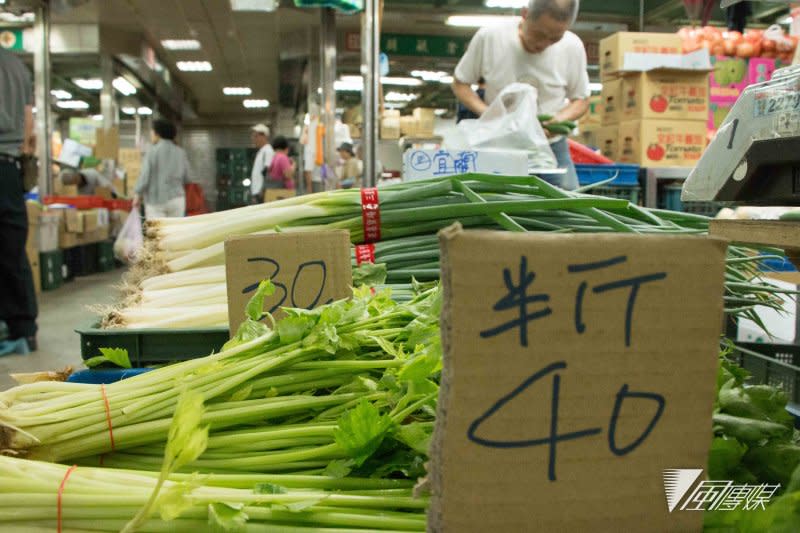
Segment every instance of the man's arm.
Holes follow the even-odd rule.
[[[588,99],[575,99],[570,101],[568,105],[557,113],[554,117],[553,121],[556,122],[571,121],[575,121],[582,117],[589,109],[589,104]]]
[[[22,152],[27,155],[32,155],[35,153],[36,145],[36,138],[34,132],[33,109],[33,105],[26,105],[24,111],[24,134]]]
[[[471,85],[454,79],[452,86],[453,93],[460,102],[472,112],[479,116],[488,108],[487,104],[480,98],[476,92],[472,90]]]

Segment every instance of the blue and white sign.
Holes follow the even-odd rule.
[[[411,149],[405,152],[403,159],[403,177],[408,180],[423,179],[464,174],[473,172],[512,176],[528,176],[528,168],[527,153],[522,151],[452,150],[441,149],[435,150]]]

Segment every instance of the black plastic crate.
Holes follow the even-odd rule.
[[[733,357],[739,365],[751,373],[750,382],[756,384],[766,384],[782,388],[787,394],[790,403],[800,407],[800,345],[787,345],[756,343],[737,343],[737,349]]]
[[[65,279],[71,279],[75,277],[90,275],[97,272],[97,247],[95,242],[91,244],[83,245],[64,249],[64,264],[66,268]]]
[[[96,268],[97,272],[106,272],[115,269],[115,260],[113,252],[113,241],[108,240],[106,241],[101,241],[96,244],[97,250],[97,257]]]
[[[197,329],[102,329],[96,323],[88,327],[76,330],[81,340],[81,355],[84,360],[101,354],[99,348],[122,348],[127,350],[132,367],[140,367],[178,362],[206,356],[219,351],[229,338],[229,327],[221,327]]]

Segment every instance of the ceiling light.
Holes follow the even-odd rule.
[[[793,18],[791,15],[787,15],[776,22],[779,24],[789,25],[793,23]]]
[[[91,118],[95,121],[102,121],[103,119],[103,115],[99,114],[95,115],[94,114]]]
[[[121,108],[122,113],[128,115],[135,115],[137,111],[135,107],[130,106],[126,106]]]
[[[198,40],[192,39],[167,39],[161,41],[161,45],[166,49],[175,51],[182,50],[197,50],[201,49],[201,44]]]
[[[413,86],[417,86],[422,85],[422,81],[418,79],[409,77],[382,77],[381,82],[386,85]]]
[[[528,7],[529,1],[527,0],[485,0],[484,5],[488,8],[518,9],[524,8]]]
[[[385,108],[392,109],[402,109],[408,106],[408,102],[386,102],[384,105]]]
[[[342,80],[336,80],[334,83],[334,87],[335,91],[344,92],[361,92],[363,89],[363,82],[359,80],[360,81]]]
[[[267,108],[270,104],[268,100],[264,99],[245,99],[243,102],[243,106],[246,108]]]
[[[247,96],[252,94],[252,89],[249,87],[224,87],[223,90],[224,95]]]
[[[138,115],[151,115],[153,114],[153,110],[151,108],[144,106],[138,108],[136,112],[137,112]]]
[[[446,84],[451,84],[455,81],[453,76],[444,76],[438,80],[439,83]]]
[[[179,70],[185,72],[205,72],[212,71],[212,66],[210,62],[206,61],[179,61],[175,64]]]
[[[96,78],[77,78],[72,80],[73,83],[80,88],[86,90],[101,90],[103,87],[103,83],[102,79]]]
[[[404,93],[389,91],[385,96],[385,100],[388,102],[410,102],[417,99],[419,96],[418,94]]]
[[[68,100],[72,98],[72,94],[67,91],[59,89],[55,89],[50,91],[51,95],[56,98],[60,100]]]
[[[0,12],[0,21],[14,23],[31,23],[35,21],[35,14],[32,12],[28,12],[17,15],[13,13],[7,12]]]
[[[275,11],[278,6],[278,0],[230,0],[230,3],[232,11],[270,12]]]
[[[420,78],[426,81],[437,81],[444,77],[448,76],[448,73],[443,71],[433,71],[419,70],[411,71],[411,76]]]
[[[448,110],[444,108],[439,108],[434,110],[434,114],[437,116],[442,116],[446,114]]]
[[[57,106],[63,109],[87,109],[90,107],[88,103],[82,100],[61,100],[56,103]]]
[[[119,92],[125,96],[136,94],[137,90],[128,80],[123,77],[116,77],[112,82],[112,86]]]
[[[598,82],[591,82],[589,85],[590,90],[593,92],[598,92],[602,91],[603,85],[602,83]]]
[[[503,24],[513,20],[513,17],[497,15],[452,15],[447,18],[445,22],[446,25],[459,27],[476,27],[495,26]]]

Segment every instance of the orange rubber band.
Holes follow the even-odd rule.
[[[115,448],[115,443],[113,433],[113,429],[112,420],[109,401],[107,396],[104,384],[101,384],[101,392],[104,402],[109,433],[111,448],[113,452]]]
[[[77,465],[73,465],[68,469],[67,469],[58,489],[57,498],[57,532],[60,533],[62,532],[62,497],[67,481],[72,473],[77,469]]]

